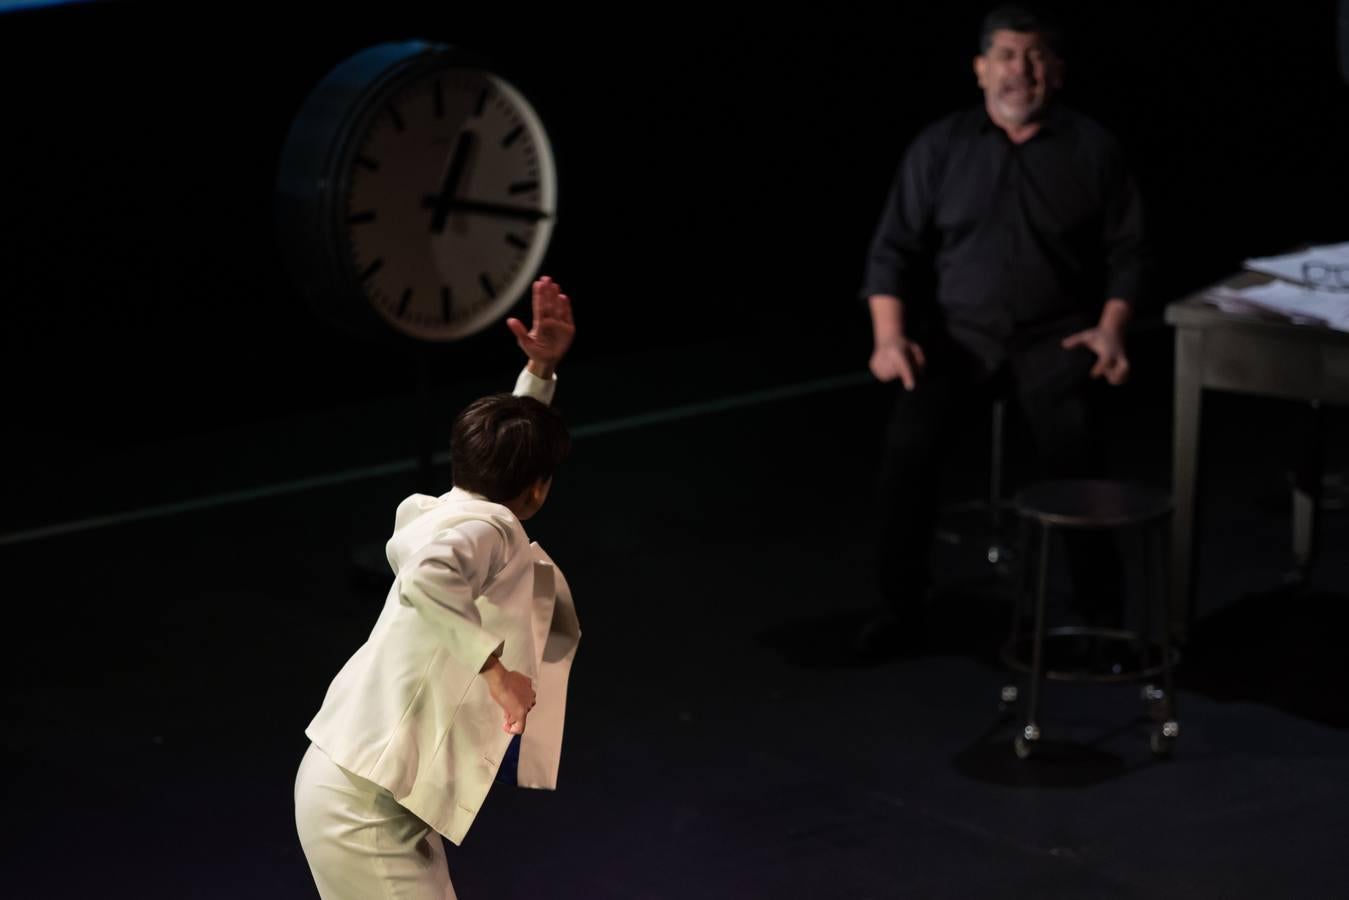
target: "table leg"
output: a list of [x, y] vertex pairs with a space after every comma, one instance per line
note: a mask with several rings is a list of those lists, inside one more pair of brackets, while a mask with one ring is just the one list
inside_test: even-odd
[[1173, 614], [1170, 618], [1174, 638], [1184, 640], [1195, 613], [1193, 574], [1197, 567], [1196, 543], [1193, 538], [1197, 518], [1198, 470], [1202, 395], [1203, 333], [1197, 329], [1178, 328], [1176, 333], [1173, 437], [1172, 486], [1174, 508], [1170, 564], [1171, 584], [1170, 599]]

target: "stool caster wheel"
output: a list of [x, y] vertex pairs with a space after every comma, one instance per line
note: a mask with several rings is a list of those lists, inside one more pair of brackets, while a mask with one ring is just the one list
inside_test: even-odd
[[1006, 685], [1001, 688], [1000, 696], [999, 709], [1002, 712], [1007, 712], [1016, 705], [1019, 698], [1019, 690], [1017, 686], [1013, 685]]
[[987, 548], [986, 559], [993, 568], [995, 573], [1000, 577], [1007, 577], [1013, 574], [1014, 570], [1013, 563], [1014, 555], [1010, 549], [998, 543], [994, 543]]
[[1028, 759], [1033, 755], [1040, 737], [1040, 733], [1037, 725], [1027, 725], [1023, 730], [1014, 740], [1014, 750], [1018, 758], [1023, 760]]
[[1152, 729], [1150, 733], [1150, 748], [1155, 758], [1162, 759], [1168, 759], [1173, 755], [1174, 745], [1179, 733], [1179, 723], [1173, 720], [1169, 720]]
[[1171, 712], [1169, 700], [1164, 690], [1148, 683], [1141, 689], [1140, 698], [1148, 707], [1150, 717], [1159, 724], [1171, 720]]

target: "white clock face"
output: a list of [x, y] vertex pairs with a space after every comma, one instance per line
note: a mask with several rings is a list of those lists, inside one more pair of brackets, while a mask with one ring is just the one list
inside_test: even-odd
[[344, 213], [350, 260], [370, 305], [394, 328], [417, 338], [446, 341], [475, 333], [500, 318], [522, 295], [540, 264], [552, 229], [557, 180], [547, 137], [536, 114], [522, 96], [502, 79], [474, 68], [448, 68], [421, 76], [378, 108], [350, 166]]

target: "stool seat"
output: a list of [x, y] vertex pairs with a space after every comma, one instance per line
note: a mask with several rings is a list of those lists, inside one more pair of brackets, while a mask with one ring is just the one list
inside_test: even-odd
[[1172, 507], [1170, 494], [1141, 484], [1098, 480], [1054, 480], [1033, 485], [1015, 495], [1014, 505], [1020, 515], [1047, 525], [1071, 528], [1117, 528], [1143, 524], [1168, 516]]

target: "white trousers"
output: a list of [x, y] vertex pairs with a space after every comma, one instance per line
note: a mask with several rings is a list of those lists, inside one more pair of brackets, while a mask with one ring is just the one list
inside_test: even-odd
[[311, 744], [299, 767], [295, 787], [296, 823], [300, 841], [322, 900], [453, 900], [456, 896], [451, 883], [441, 837], [417, 817], [397, 803], [388, 791], [337, 766], [320, 750]]

